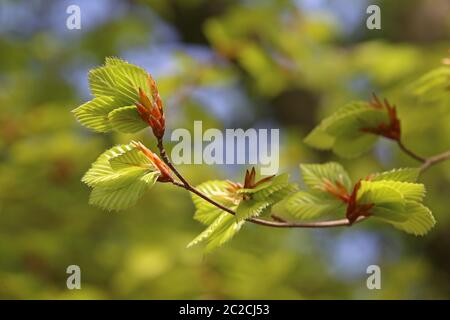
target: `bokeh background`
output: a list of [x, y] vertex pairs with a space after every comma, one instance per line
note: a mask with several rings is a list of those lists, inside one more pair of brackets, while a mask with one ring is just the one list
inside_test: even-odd
[[[299, 180], [298, 162], [342, 161], [354, 179], [376, 171], [417, 164], [403, 155], [390, 141], [381, 140], [370, 153], [353, 160], [339, 159], [329, 152], [319, 152], [305, 146], [301, 139], [326, 115], [351, 100], [368, 99], [373, 91], [398, 105], [404, 129], [405, 143], [420, 154], [431, 155], [449, 149], [450, 121], [448, 101], [425, 101], [411, 94], [410, 84], [427, 71], [438, 66], [450, 47], [450, 2], [446, 0], [380, 1], [352, 0], [261, 0], [182, 0], [16, 1], [0, 0], [0, 298], [25, 299], [120, 299], [309, 299], [450, 298], [450, 215], [449, 206], [450, 166], [447, 162], [434, 167], [421, 177], [428, 190], [426, 203], [433, 211], [438, 223], [428, 235], [418, 238], [404, 234], [388, 226], [369, 221], [351, 228], [327, 230], [278, 230], [248, 224], [230, 243], [206, 257], [200, 247], [185, 250], [185, 245], [204, 228], [192, 219], [194, 208], [187, 193], [165, 184], [151, 190], [136, 207], [121, 213], [109, 213], [88, 205], [89, 190], [79, 179], [98, 155], [113, 144], [139, 138], [150, 146], [155, 145], [148, 130], [136, 136], [114, 134], [95, 134], [80, 126], [69, 111], [90, 98], [87, 82], [87, 70], [103, 63], [105, 56], [118, 56], [147, 69], [157, 79], [166, 107], [169, 130], [180, 127], [191, 128], [194, 120], [204, 120], [204, 127], [231, 128], [281, 128], [281, 170]], [[179, 168], [195, 183], [218, 178], [241, 178], [246, 166], [215, 166], [187, 165]], [[369, 30], [365, 27], [366, 9], [370, 3], [381, 6], [382, 30]], [[366, 289], [366, 267], [372, 264], [380, 265], [382, 273], [382, 290]], [[81, 266], [82, 291], [66, 289], [66, 267], [73, 264]], [[66, 9], [71, 3], [81, 7], [81, 30], [68, 30]]]

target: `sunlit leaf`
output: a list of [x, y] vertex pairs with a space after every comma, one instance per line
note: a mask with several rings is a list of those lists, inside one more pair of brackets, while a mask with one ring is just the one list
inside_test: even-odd
[[308, 219], [315, 218], [327, 215], [335, 215], [337, 216], [345, 214], [345, 207], [344, 203], [335, 199], [325, 198], [313, 193], [303, 191], [299, 191], [288, 198], [284, 203], [285, 207], [290, 214], [297, 218], [302, 219]]
[[449, 96], [450, 92], [449, 90], [450, 86], [450, 67], [444, 66], [435, 69], [427, 73], [418, 80], [413, 84], [413, 93], [417, 95], [424, 96], [428, 99], [436, 99], [440, 98], [445, 95]]
[[92, 93], [95, 97], [90, 101], [77, 108], [73, 111], [78, 120], [87, 127], [96, 131], [103, 132], [114, 130], [125, 133], [134, 133], [148, 126], [140, 117], [134, 105], [139, 101], [138, 91], [140, 87], [145, 93], [150, 94], [150, 89], [148, 85], [147, 72], [143, 69], [118, 58], [107, 57], [104, 66], [94, 69], [89, 72], [89, 85]]
[[383, 123], [389, 123], [389, 118], [387, 112], [382, 109], [377, 109], [371, 106], [366, 102], [357, 101], [350, 103], [339, 109], [333, 114], [325, 119], [315, 128], [311, 132], [304, 140], [310, 146], [321, 149], [332, 149], [337, 155], [348, 158], [357, 156], [367, 151], [372, 148], [378, 137], [377, 135], [367, 132], [366, 129], [371, 128], [376, 128]]
[[371, 186], [379, 186], [381, 187], [386, 186], [394, 189], [400, 193], [405, 200], [412, 201], [421, 202], [425, 194], [425, 186], [422, 184], [397, 181], [382, 180], [380, 181], [370, 182]]
[[144, 173], [136, 171], [126, 182], [121, 181], [120, 185], [116, 185], [118, 179], [109, 180], [106, 185], [104, 182], [94, 187], [90, 196], [89, 203], [100, 207], [107, 210], [123, 210], [135, 205], [145, 192], [149, 190], [156, 182], [159, 176], [159, 172], [154, 172]]
[[90, 198], [90, 203], [101, 207], [108, 210], [120, 210], [125, 209], [136, 203], [146, 190], [153, 186], [160, 174], [153, 165], [148, 158], [131, 143], [129, 144], [116, 146], [106, 151], [94, 162], [92, 166], [81, 180], [93, 188]]
[[247, 219], [248, 218], [259, 216], [264, 210], [268, 208], [271, 204], [269, 201], [249, 199], [250, 200], [244, 200], [240, 202], [236, 210], [236, 218], [238, 221]]
[[349, 135], [357, 133], [364, 134], [359, 130], [362, 128], [369, 128], [378, 126], [381, 123], [386, 122], [389, 120], [386, 113], [381, 110], [378, 110], [373, 108], [367, 107], [367, 103], [364, 103], [365, 107], [363, 108], [361, 107], [354, 111], [339, 115], [334, 117], [332, 121], [327, 125], [326, 130], [329, 134], [333, 136], [338, 137], [342, 135]]
[[146, 170], [150, 169], [154, 169], [153, 165], [149, 159], [138, 149], [134, 145], [133, 143], [129, 143], [131, 144], [117, 146], [105, 152], [105, 153], [109, 160], [112, 170], [118, 170], [130, 167], [137, 167]]
[[[436, 222], [431, 212], [428, 208], [421, 204], [413, 201], [407, 201], [405, 207], [405, 212], [407, 217], [404, 221], [399, 221], [392, 220], [387, 217], [380, 219], [383, 221], [391, 224], [398, 229], [417, 236], [421, 236], [426, 234], [435, 224]], [[374, 216], [375, 219], [380, 217]]]
[[106, 57], [105, 60], [105, 65], [108, 66], [119, 65], [124, 64], [128, 64], [128, 62], [124, 60], [117, 57]]
[[[228, 190], [230, 184], [226, 181], [213, 180], [205, 182], [196, 187], [200, 191], [206, 195], [210, 198], [224, 206], [232, 209], [236, 208], [238, 203], [239, 203], [239, 199], [232, 195]], [[200, 222], [208, 225], [218, 218], [224, 211], [218, 208], [207, 201], [196, 195], [192, 193], [192, 199], [194, 203], [196, 210], [193, 218]]]
[[367, 134], [363, 134], [359, 133], [354, 135], [344, 135], [337, 137], [334, 144], [332, 148], [333, 152], [339, 156], [345, 158], [353, 158], [358, 156], [370, 150], [378, 139], [377, 135]]
[[390, 171], [383, 172], [374, 174], [371, 178], [371, 181], [387, 180], [391, 180], [407, 182], [416, 182], [420, 171], [419, 170], [418, 168], [403, 168], [399, 169], [394, 169]]
[[135, 133], [145, 128], [149, 125], [143, 121], [140, 116], [135, 106], [127, 106], [125, 107], [118, 108], [109, 113], [108, 117], [110, 121], [111, 125], [113, 129], [119, 132], [126, 133]]
[[138, 87], [149, 93], [147, 87], [147, 72], [141, 68], [131, 64], [125, 63], [122, 64], [118, 64], [108, 65], [94, 69], [89, 72], [89, 83], [92, 94], [97, 97], [104, 96], [113, 97], [117, 103], [117, 107], [127, 106], [132, 105], [138, 101]]
[[222, 245], [226, 242], [230, 240], [240, 229], [245, 222], [246, 221], [237, 221], [235, 217], [229, 213], [223, 212], [200, 234], [186, 246], [189, 248], [203, 241], [207, 241], [206, 252], [208, 252]]
[[98, 132], [107, 132], [111, 130], [111, 126], [108, 118], [108, 114], [117, 107], [117, 103], [112, 97], [102, 96], [103, 97], [98, 97], [84, 104], [77, 108], [72, 111], [77, 119], [80, 123], [88, 128]]
[[361, 186], [358, 192], [357, 200], [361, 203], [373, 203], [377, 205], [384, 206], [391, 208], [396, 208], [400, 210], [404, 207], [404, 203], [405, 203], [403, 195], [392, 187], [382, 183], [376, 182], [365, 181], [361, 181]]

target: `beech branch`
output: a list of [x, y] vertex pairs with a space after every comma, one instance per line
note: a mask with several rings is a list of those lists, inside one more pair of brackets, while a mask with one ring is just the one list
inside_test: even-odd
[[[288, 221], [283, 218], [276, 215], [275, 213], [271, 215], [272, 220], [263, 219], [254, 217], [246, 219], [248, 222], [264, 226], [278, 228], [328, 228], [346, 226], [350, 226], [355, 223], [359, 223], [368, 218], [368, 216], [360, 216], [353, 222], [346, 218], [341, 219], [324, 221], [302, 222]], [[186, 178], [181, 174], [170, 160], [164, 146], [162, 137], [157, 137], [157, 145], [162, 160], [166, 164], [179, 180], [179, 181], [172, 180], [172, 184], [176, 186], [184, 189], [198, 196], [218, 208], [232, 215], [236, 215], [236, 212], [229, 208], [219, 203], [203, 193], [190, 184]], [[440, 154], [426, 158], [419, 155], [409, 149], [399, 140], [396, 141], [401, 150], [414, 159], [422, 163], [420, 170], [421, 173], [430, 167], [445, 160], [450, 159], [450, 150]]]
[[[345, 226], [350, 226], [353, 224], [358, 223], [368, 218], [369, 217], [362, 216], [355, 220], [353, 223], [346, 218], [342, 219], [325, 221], [305, 222], [291, 222], [272, 214], [273, 221], [254, 217], [246, 219], [246, 221], [263, 226], [279, 228], [327, 228]], [[177, 169], [170, 160], [164, 147], [163, 140], [162, 138], [158, 138], [157, 147], [158, 147], [161, 158], [164, 162], [172, 171], [181, 182], [175, 181], [172, 182], [174, 185], [184, 189], [198, 196], [218, 208], [232, 215], [237, 215], [232, 209], [226, 207], [212, 199], [191, 185]]]
[[419, 169], [420, 173], [422, 173], [430, 167], [440, 162], [450, 159], [450, 150], [447, 151], [427, 158], [421, 156], [406, 147], [401, 141], [402, 140], [398, 140], [397, 143], [401, 150], [412, 158], [422, 163], [422, 164]]

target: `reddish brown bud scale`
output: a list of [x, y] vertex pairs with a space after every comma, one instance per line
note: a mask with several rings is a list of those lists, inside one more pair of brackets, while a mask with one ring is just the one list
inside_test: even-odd
[[155, 80], [149, 75], [148, 76], [147, 80], [152, 96], [153, 100], [158, 108], [158, 109], [162, 111], [162, 102], [160, 97], [159, 92], [157, 88]]
[[370, 215], [370, 210], [374, 205], [373, 203], [363, 204], [358, 204], [357, 201], [357, 193], [361, 186], [361, 180], [359, 180], [354, 186], [352, 193], [349, 198], [349, 202], [348, 203], [346, 212], [346, 216], [350, 223], [350, 225], [354, 223], [359, 217], [366, 217]]
[[387, 100], [388, 99], [384, 99], [384, 103], [381, 102], [375, 94], [373, 94], [373, 98], [371, 102], [370, 101], [368, 105], [376, 109], [385, 109], [389, 118], [389, 124], [383, 123], [379, 124], [377, 127], [371, 128], [361, 128], [360, 130], [363, 132], [370, 133], [382, 136], [386, 138], [394, 140], [399, 141], [401, 136], [401, 128], [400, 121], [397, 116], [396, 106], [391, 106]]
[[345, 186], [337, 180], [334, 184], [332, 182], [327, 179], [324, 180], [324, 185], [323, 189], [324, 191], [329, 193], [340, 200], [346, 203], [348, 203], [350, 198], [350, 196], [345, 188]]
[[265, 181], [270, 181], [276, 175], [269, 176], [262, 179], [258, 181], [254, 181], [256, 180], [256, 171], [254, 167], [252, 167], [251, 171], [247, 170], [245, 175], [243, 188], [246, 189], [250, 189], [254, 188], [262, 183], [267, 182]]

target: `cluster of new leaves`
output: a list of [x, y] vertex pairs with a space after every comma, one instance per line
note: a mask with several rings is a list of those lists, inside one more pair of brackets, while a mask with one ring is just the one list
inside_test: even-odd
[[[161, 101], [155, 83], [151, 77], [144, 69], [117, 58], [106, 58], [105, 65], [89, 71], [89, 85], [94, 98], [90, 101], [73, 110], [76, 117], [83, 125], [95, 131], [104, 132], [113, 130], [125, 133], [133, 133], [150, 126], [156, 136], [162, 136], [164, 132], [164, 117]], [[108, 210], [122, 210], [134, 205], [144, 192], [153, 186], [156, 181], [167, 182], [172, 181], [169, 168], [153, 153], [139, 142], [131, 142], [130, 144], [117, 146], [103, 153], [93, 164], [91, 168], [81, 180], [93, 188], [90, 198], [90, 203]]]
[[106, 58], [105, 65], [94, 69], [89, 72], [89, 85], [94, 98], [72, 111], [81, 124], [95, 131], [100, 132], [118, 131], [124, 133], [135, 133], [145, 128], [149, 125], [142, 120], [136, 105], [140, 100], [139, 88], [147, 94], [151, 96], [152, 93], [148, 84], [148, 74], [144, 69], [117, 58]]
[[156, 183], [161, 174], [159, 170], [149, 158], [138, 148], [139, 144], [135, 142], [129, 144], [116, 146], [108, 150], [98, 157], [81, 180], [93, 189], [89, 199], [90, 204], [96, 205], [108, 210], [123, 210], [135, 204], [140, 197]]
[[391, 106], [387, 101], [380, 102], [375, 95], [373, 101], [368, 103], [363, 101], [353, 102], [339, 109], [333, 114], [322, 121], [305, 139], [305, 143], [313, 147], [321, 149], [331, 149], [338, 155], [342, 157], [355, 157], [369, 150], [377, 140], [377, 136], [383, 136], [390, 139], [397, 140], [400, 138], [400, 122], [397, 117], [395, 106]]
[[196, 188], [201, 192], [224, 206], [233, 210], [237, 214], [233, 215], [220, 209], [196, 195], [192, 196], [196, 209], [194, 217], [195, 219], [208, 226], [204, 231], [188, 244], [188, 248], [203, 241], [207, 241], [206, 251], [216, 248], [232, 238], [240, 229], [247, 219], [263, 215], [266, 216], [270, 214], [272, 206], [281, 201], [298, 189], [294, 184], [288, 182], [288, 174], [283, 174], [275, 177], [270, 176], [255, 183], [255, 171], [253, 168], [251, 172], [247, 171], [244, 185], [230, 181], [210, 181], [203, 183]]
[[416, 182], [419, 173], [418, 169], [408, 168], [373, 174], [360, 181], [353, 183], [347, 173], [340, 164], [332, 162], [324, 164], [305, 164], [300, 166], [304, 184], [308, 188], [291, 195], [286, 201], [286, 208], [293, 216], [303, 219], [307, 219], [333, 215], [345, 215], [350, 221], [354, 221], [360, 217], [369, 216], [390, 224], [399, 229], [415, 235], [424, 235], [436, 223], [429, 209], [421, 203], [425, 194], [425, 185]]

